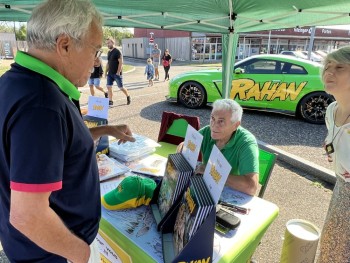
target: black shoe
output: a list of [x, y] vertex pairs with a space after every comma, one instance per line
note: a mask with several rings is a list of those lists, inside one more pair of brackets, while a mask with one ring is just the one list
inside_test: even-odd
[[108, 93], [106, 91], [104, 94], [105, 98], [108, 98]]
[[113, 105], [113, 101], [109, 101], [109, 105]]
[[131, 97], [129, 96], [127, 96], [127, 104], [128, 106], [131, 102]]

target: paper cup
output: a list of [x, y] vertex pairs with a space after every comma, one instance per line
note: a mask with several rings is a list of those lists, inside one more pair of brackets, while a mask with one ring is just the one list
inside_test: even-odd
[[283, 245], [281, 258], [280, 263], [313, 263], [315, 258], [318, 243], [320, 235], [320, 230], [316, 226], [309, 222], [304, 220], [298, 219], [292, 219], [287, 222]]

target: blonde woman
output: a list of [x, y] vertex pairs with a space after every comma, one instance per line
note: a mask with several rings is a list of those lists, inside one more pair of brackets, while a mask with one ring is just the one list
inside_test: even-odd
[[350, 214], [350, 103], [348, 102], [350, 98], [350, 46], [347, 46], [328, 54], [324, 61], [324, 68], [322, 72], [322, 77], [326, 92], [334, 96], [336, 100], [328, 106], [326, 114], [326, 122], [328, 134], [325, 140], [324, 147], [330, 161], [333, 165], [337, 179], [322, 232], [320, 246], [320, 255], [317, 263], [341, 263], [350, 262], [350, 226], [349, 222]]

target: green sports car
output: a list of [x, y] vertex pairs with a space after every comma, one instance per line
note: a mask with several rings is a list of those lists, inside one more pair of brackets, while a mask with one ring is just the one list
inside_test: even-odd
[[[320, 76], [320, 71], [321, 65], [317, 63], [284, 55], [256, 55], [235, 63], [230, 98], [235, 99], [242, 107], [299, 116], [308, 122], [318, 124], [323, 124], [327, 106], [335, 100], [332, 96], [325, 93]], [[181, 74], [174, 77], [169, 83], [169, 94], [167, 98], [170, 101], [176, 101], [190, 108], [197, 108], [213, 102], [217, 99], [222, 98], [222, 73], [221, 69], [208, 69], [206, 70], [194, 71]]]

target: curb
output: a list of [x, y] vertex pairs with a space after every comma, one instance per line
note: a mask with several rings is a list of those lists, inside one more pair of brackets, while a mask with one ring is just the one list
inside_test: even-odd
[[334, 172], [333, 171], [316, 164], [292, 154], [282, 150], [258, 140], [258, 144], [262, 149], [278, 154], [278, 155], [277, 159], [287, 163], [300, 169], [310, 174], [315, 177], [332, 184], [335, 184], [336, 180], [336, 177]]

